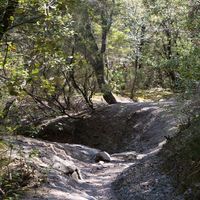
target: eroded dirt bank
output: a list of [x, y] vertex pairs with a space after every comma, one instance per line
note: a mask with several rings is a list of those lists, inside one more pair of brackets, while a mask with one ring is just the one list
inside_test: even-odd
[[81, 144], [107, 151], [111, 153], [136, 150], [138, 152], [143, 152], [151, 148], [155, 148], [159, 143], [163, 141], [164, 137], [168, 135], [173, 134], [176, 128], [177, 121], [169, 111], [168, 109], [174, 107], [174, 102], [172, 101], [156, 103], [122, 103], [106, 106], [99, 109], [90, 115], [85, 116], [85, 118], [80, 120], [68, 121], [66, 117], [59, 117], [45, 124], [40, 135], [47, 136], [48, 140], [60, 142], [65, 142], [75, 144]]
[[[183, 196], [176, 196], [175, 192], [170, 180], [165, 174], [161, 173], [157, 165], [160, 161], [157, 154], [165, 141], [165, 136], [173, 135], [177, 127], [178, 121], [173, 116], [170, 110], [174, 105], [174, 101], [167, 101], [158, 103], [131, 103], [111, 105], [101, 109], [97, 112], [81, 121], [70, 124], [66, 121], [64, 117], [56, 119], [45, 125], [43, 131], [49, 134], [52, 140], [56, 139], [63, 143], [53, 142], [49, 142], [18, 136], [17, 138], [7, 139], [5, 140], [11, 140], [15, 147], [14, 157], [18, 159], [20, 155], [27, 157], [26, 160], [39, 174], [45, 174], [45, 181], [37, 187], [34, 183], [31, 190], [24, 196], [24, 200], [42, 199], [55, 200], [115, 200], [119, 199], [140, 200], [162, 200], [183, 199]], [[107, 150], [111, 155], [111, 162], [95, 162], [94, 155], [101, 150]], [[37, 150], [37, 156], [29, 157], [33, 150]], [[67, 141], [74, 144], [64, 143]], [[19, 156], [18, 149], [21, 149]]]

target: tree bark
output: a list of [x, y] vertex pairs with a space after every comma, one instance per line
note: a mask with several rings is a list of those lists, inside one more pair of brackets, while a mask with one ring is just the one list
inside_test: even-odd
[[[164, 22], [163, 22], [162, 26], [164, 27], [164, 32], [166, 36], [167, 40], [167, 42], [165, 43], [163, 43], [163, 47], [165, 56], [166, 56], [167, 60], [171, 60], [173, 56], [173, 53], [172, 48], [174, 44], [173, 45], [173, 41], [175, 44], [178, 36], [177, 34], [176, 37], [173, 38], [173, 36], [169, 26], [170, 24], [172, 27], [172, 21], [170, 21], [169, 24], [168, 24]], [[176, 86], [177, 78], [175, 72], [175, 70], [170, 68], [166, 70], [168, 76], [171, 80], [172, 84], [172, 88], [175, 88]]]
[[105, 101], [109, 104], [113, 104], [117, 103], [117, 102], [110, 89], [105, 79], [104, 69], [104, 65], [103, 56], [101, 53], [98, 57], [100, 58], [97, 58], [96, 63], [94, 66], [94, 70], [96, 75], [98, 84], [101, 92], [103, 93], [103, 97]]
[[141, 56], [143, 48], [145, 42], [144, 38], [146, 29], [146, 27], [147, 26], [143, 25], [141, 27], [140, 35], [139, 44], [137, 48], [137, 51], [135, 56], [134, 69], [135, 74], [134, 79], [132, 83], [131, 91], [130, 94], [130, 98], [133, 99], [137, 88], [136, 87], [138, 76], [138, 68], [139, 70], [142, 66]]
[[[98, 47], [96, 40], [94, 36], [90, 19], [87, 7], [85, 6], [84, 8], [84, 5], [81, 11], [81, 23], [78, 29], [79, 34], [76, 37], [76, 46], [78, 47], [78, 51], [79, 51], [85, 55], [86, 55], [86, 58], [93, 68], [96, 76], [98, 85], [100, 90], [103, 94], [103, 97], [105, 101], [109, 104], [113, 104], [117, 103], [117, 102], [110, 89], [105, 78], [104, 67], [105, 69], [104, 58], [104, 54], [106, 50], [107, 33], [111, 25], [110, 23], [106, 25], [109, 25], [109, 27], [105, 27], [105, 22], [107, 21], [103, 21], [102, 26], [102, 45], [100, 49]], [[74, 14], [77, 15], [77, 13]]]

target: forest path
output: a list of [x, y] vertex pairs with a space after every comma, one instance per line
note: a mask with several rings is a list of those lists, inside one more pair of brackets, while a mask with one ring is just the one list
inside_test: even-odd
[[[45, 173], [45, 181], [38, 188], [37, 182], [31, 183], [33, 186], [22, 199], [25, 200], [117, 200], [113, 191], [112, 186], [113, 181], [126, 169], [127, 169], [134, 164], [137, 156], [135, 152], [129, 152], [119, 153], [111, 155], [111, 162], [101, 162], [96, 163], [93, 159], [94, 156], [99, 150], [86, 147], [82, 145], [76, 145], [56, 143], [53, 143], [20, 136], [5, 139], [13, 143], [15, 147], [12, 152], [12, 156], [16, 162], [22, 157], [27, 164], [35, 169], [38, 175], [42, 177]], [[66, 174], [65, 170], [68, 166], [74, 168], [74, 166], [79, 169], [81, 176], [81, 180], [69, 174]], [[33, 155], [34, 153], [39, 155]]]
[[[169, 107], [173, 107], [175, 103], [170, 102], [152, 103], [132, 103], [110, 106], [101, 112], [101, 119], [96, 121], [99, 116], [95, 116], [95, 122], [107, 126], [111, 123], [111, 128], [115, 128], [122, 131], [127, 125], [131, 127], [125, 128], [129, 134], [133, 132], [133, 136], [124, 139], [124, 141], [114, 139], [114, 141], [118, 141], [120, 149], [117, 153], [111, 153], [111, 162], [94, 162], [94, 156], [99, 150], [94, 148], [90, 148], [81, 144], [73, 144], [50, 142], [19, 136], [10, 139], [16, 147], [13, 152], [15, 159], [22, 155], [26, 157], [25, 161], [36, 169], [39, 174], [46, 174], [45, 181], [38, 187], [33, 186], [26, 194], [23, 200], [182, 200], [182, 196], [177, 196], [169, 178], [159, 170], [159, 166], [161, 161], [157, 154], [166, 140], [165, 136], [173, 134], [177, 127], [177, 120], [167, 111]], [[65, 170], [69, 168], [79, 168], [82, 178], [78, 179]], [[36, 156], [28, 156], [34, 152], [38, 152]], [[96, 124], [92, 123], [91, 126], [92, 129]], [[113, 119], [109, 118], [114, 115]], [[125, 115], [128, 118], [124, 119]], [[108, 129], [109, 132], [113, 129]]]
[[80, 189], [85, 191], [89, 195], [91, 199], [98, 200], [117, 200], [112, 189], [112, 184], [113, 182], [121, 172], [131, 166], [131, 165], [135, 163], [130, 161], [126, 162], [121, 159], [119, 159], [111, 155], [112, 161], [108, 163], [99, 162], [101, 163], [92, 164], [82, 169], [82, 171], [85, 175], [84, 180], [82, 184]]

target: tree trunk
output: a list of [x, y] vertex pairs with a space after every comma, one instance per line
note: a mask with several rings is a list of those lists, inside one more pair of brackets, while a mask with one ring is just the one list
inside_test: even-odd
[[[79, 27], [78, 26], [78, 31], [80, 34], [76, 36], [76, 45], [78, 48], [78, 50], [86, 56], [86, 58], [93, 68], [95, 73], [100, 91], [103, 93], [103, 97], [108, 104], [113, 104], [117, 103], [117, 102], [110, 89], [105, 79], [104, 68], [104, 54], [106, 50], [106, 45], [107, 35], [109, 28], [111, 24], [108, 24], [109, 27], [105, 28], [105, 26], [103, 27], [102, 34], [102, 44], [101, 49], [99, 49], [96, 40], [94, 36], [90, 19], [87, 7], [83, 5], [81, 12], [81, 23]], [[75, 13], [74, 17], [76, 21], [77, 19], [77, 13]]]
[[132, 83], [130, 97], [132, 100], [134, 98], [136, 90], [136, 87], [138, 75], [138, 67], [139, 61], [138, 63], [139, 59], [138, 56], [136, 56], [134, 69], [135, 73], [134, 75], [134, 79]]
[[[176, 39], [178, 38], [173, 38], [172, 32], [171, 31], [167, 24], [164, 23], [163, 25], [165, 29], [164, 32], [167, 38], [167, 43], [165, 44], [163, 44], [164, 53], [167, 59], [168, 60], [170, 61], [172, 59], [173, 55], [172, 46], [173, 48], [173, 42], [172, 42], [173, 40], [175, 44], [176, 43]], [[175, 88], [176, 86], [177, 78], [175, 72], [175, 70], [173, 69], [167, 69], [167, 74], [171, 80], [172, 84], [172, 88]]]
[[135, 62], [134, 69], [135, 74], [134, 79], [132, 83], [130, 98], [133, 99], [137, 88], [136, 89], [136, 85], [138, 80], [138, 68], [139, 70], [142, 66], [141, 56], [145, 40], [144, 42], [144, 39], [146, 28], [145, 24], [144, 26], [143, 24], [141, 27], [140, 37], [139, 46], [138, 45], [136, 54], [135, 58]]
[[96, 61], [96, 64], [92, 66], [94, 66], [94, 70], [96, 75], [98, 84], [101, 92], [103, 93], [103, 97], [105, 101], [109, 104], [113, 104], [117, 103], [117, 102], [111, 91], [111, 90], [106, 82], [104, 72], [104, 63], [102, 53]]

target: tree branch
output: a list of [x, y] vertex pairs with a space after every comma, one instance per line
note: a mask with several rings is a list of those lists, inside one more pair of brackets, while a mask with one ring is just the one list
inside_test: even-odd
[[7, 31], [12, 22], [11, 18], [14, 14], [15, 10], [18, 6], [19, 4], [18, 0], [9, 0], [4, 14], [2, 20], [0, 22], [0, 41], [2, 40], [3, 36]]
[[32, 23], [36, 23], [38, 19], [42, 19], [40, 18], [45, 17], [45, 15], [40, 15], [29, 19], [27, 19], [17, 24], [15, 24], [11, 26], [7, 29], [7, 31], [19, 26], [26, 24]]

